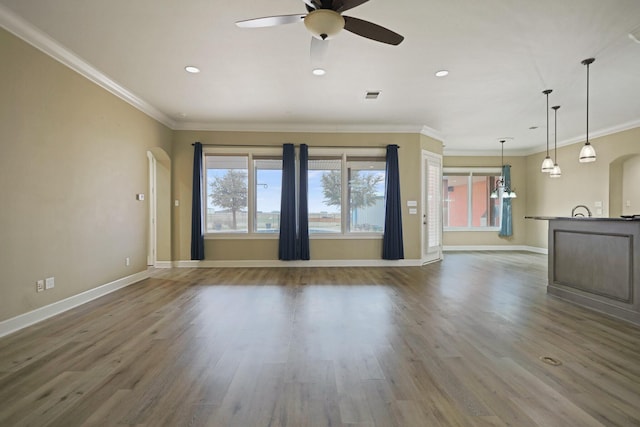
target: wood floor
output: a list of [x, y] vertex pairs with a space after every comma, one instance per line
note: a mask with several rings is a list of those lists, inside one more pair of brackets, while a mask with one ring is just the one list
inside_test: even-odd
[[[448, 253], [444, 262], [416, 268], [340, 268], [174, 269], [153, 271], [153, 277], [0, 340], [0, 426], [236, 426], [240, 427], [329, 426], [389, 427], [440, 426], [640, 426], [640, 328], [569, 304], [546, 294], [546, 256], [526, 253], [475, 253]], [[544, 356], [562, 363], [558, 367], [543, 362]]]

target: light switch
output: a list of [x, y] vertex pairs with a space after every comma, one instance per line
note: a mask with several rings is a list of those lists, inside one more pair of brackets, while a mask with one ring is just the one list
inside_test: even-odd
[[407, 201], [407, 206], [410, 207], [417, 207], [417, 201], [413, 200], [414, 201]]
[[136, 200], [140, 201], [144, 201], [145, 197], [143, 193], [140, 193], [136, 195]]
[[409, 210], [409, 214], [414, 215], [418, 214], [417, 213], [417, 209], [415, 208], [410, 208]]
[[594, 205], [596, 208], [600, 208], [603, 207], [603, 202], [601, 201], [595, 201]]
[[174, 202], [174, 204], [177, 208], [179, 205], [179, 200], [176, 199]]

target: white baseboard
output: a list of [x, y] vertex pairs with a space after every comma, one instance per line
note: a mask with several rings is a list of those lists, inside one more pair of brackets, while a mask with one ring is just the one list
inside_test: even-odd
[[64, 312], [100, 297], [150, 277], [149, 272], [146, 270], [97, 287], [54, 303], [0, 322], [0, 337], [2, 337]]
[[247, 268], [256, 267], [260, 268], [275, 267], [397, 267], [422, 266], [422, 261], [418, 259], [405, 259], [403, 260], [320, 260], [298, 261], [262, 260], [239, 260], [217, 261], [210, 260], [196, 261], [186, 261], [188, 260], [174, 262], [173, 267], [179, 267], [202, 268]]
[[171, 268], [174, 266], [174, 262], [170, 261], [156, 261], [156, 262], [154, 265], [155, 268], [165, 269], [166, 268]]
[[542, 254], [548, 254], [548, 250], [549, 249], [523, 245], [477, 245], [475, 246], [472, 245], [468, 246], [443, 246], [443, 252], [469, 251], [525, 251], [537, 253]]

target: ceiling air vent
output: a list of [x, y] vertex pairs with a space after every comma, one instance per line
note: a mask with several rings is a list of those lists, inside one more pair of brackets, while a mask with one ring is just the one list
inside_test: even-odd
[[380, 96], [381, 92], [382, 91], [367, 91], [365, 97], [366, 100], [376, 100]]

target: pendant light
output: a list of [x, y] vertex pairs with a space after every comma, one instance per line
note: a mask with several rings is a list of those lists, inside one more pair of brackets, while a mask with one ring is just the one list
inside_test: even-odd
[[553, 91], [550, 89], [548, 89], [541, 92], [546, 95], [546, 99], [547, 109], [546, 107], [547, 115], [547, 133], [546, 152], [546, 156], [542, 164], [541, 168], [541, 172], [545, 173], [549, 173], [553, 170], [554, 166], [554, 162], [549, 155], [549, 112], [548, 114], [549, 106], [549, 94]]
[[[500, 189], [502, 189], [502, 197], [506, 199], [513, 198], [517, 198], [517, 194], [507, 185], [503, 175], [496, 182], [496, 186], [490, 195], [490, 198], [494, 199], [498, 198]], [[500, 140], [501, 146], [501, 170], [504, 171], [504, 145], [505, 139]]]
[[554, 111], [554, 162], [555, 160], [554, 166], [550, 174], [550, 178], [557, 178], [561, 177], [561, 169], [557, 162], [557, 111], [561, 106], [553, 106], [552, 108]]
[[587, 67], [587, 97], [586, 120], [586, 141], [580, 152], [579, 161], [582, 163], [594, 162], [596, 159], [596, 154], [595, 150], [589, 141], [589, 66], [596, 60], [593, 58], [589, 58], [580, 62]]

